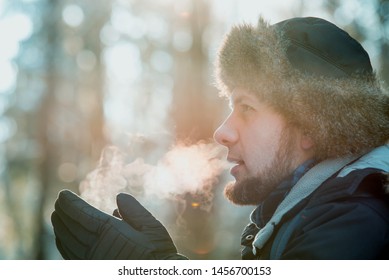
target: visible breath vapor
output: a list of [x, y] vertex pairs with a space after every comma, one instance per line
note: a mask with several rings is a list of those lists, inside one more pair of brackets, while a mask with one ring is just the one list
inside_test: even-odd
[[103, 151], [97, 168], [88, 174], [85, 180], [80, 183], [80, 193], [83, 198], [96, 207], [104, 211], [111, 212], [116, 208], [115, 197], [120, 192], [127, 192], [132, 194], [136, 197], [143, 196], [147, 197], [155, 195], [161, 198], [174, 198], [187, 193], [199, 195], [207, 200], [201, 203], [199, 207], [209, 207], [212, 196], [212, 187], [217, 181], [219, 174], [228, 167], [228, 163], [224, 160], [223, 149], [219, 146], [213, 143], [200, 143], [190, 146], [179, 144], [175, 146], [170, 150], [155, 164], [146, 163], [143, 158], [138, 158], [128, 163], [126, 159], [127, 155], [117, 147], [113, 146], [106, 147]]

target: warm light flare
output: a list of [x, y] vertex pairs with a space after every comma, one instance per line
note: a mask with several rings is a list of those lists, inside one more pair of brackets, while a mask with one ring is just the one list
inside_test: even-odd
[[193, 208], [198, 208], [200, 205], [200, 203], [196, 202], [192, 202], [191, 205]]

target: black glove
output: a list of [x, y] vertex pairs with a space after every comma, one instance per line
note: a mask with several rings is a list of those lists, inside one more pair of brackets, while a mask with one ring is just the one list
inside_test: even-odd
[[111, 260], [118, 259], [186, 259], [184, 256], [177, 254], [177, 250], [164, 226], [149, 213], [135, 198], [130, 195], [121, 193], [117, 197], [118, 210], [122, 219], [109, 215], [95, 208], [86, 202], [74, 193], [68, 190], [63, 190], [59, 194], [55, 204], [55, 210], [52, 214], [51, 218], [56, 238], [56, 243], [57, 247], [64, 259], [107, 259]]

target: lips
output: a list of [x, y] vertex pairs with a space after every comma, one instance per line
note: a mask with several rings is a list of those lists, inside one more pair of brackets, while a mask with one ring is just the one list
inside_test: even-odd
[[233, 164], [235, 165], [230, 169], [231, 176], [232, 174], [235, 178], [237, 176], [239, 172], [244, 166], [244, 161], [240, 159], [231, 157], [228, 157], [227, 160]]

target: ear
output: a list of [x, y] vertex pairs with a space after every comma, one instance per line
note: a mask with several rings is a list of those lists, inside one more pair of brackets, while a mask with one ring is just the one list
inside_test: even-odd
[[311, 149], [314, 145], [314, 141], [313, 140], [308, 134], [305, 133], [301, 135], [300, 142], [300, 147], [304, 150], [306, 151]]

